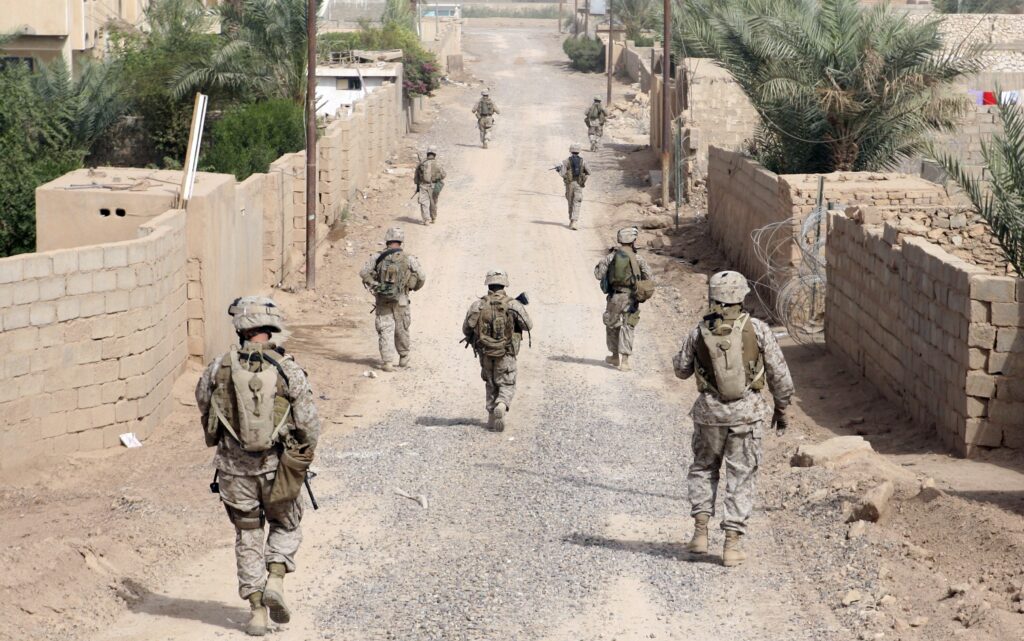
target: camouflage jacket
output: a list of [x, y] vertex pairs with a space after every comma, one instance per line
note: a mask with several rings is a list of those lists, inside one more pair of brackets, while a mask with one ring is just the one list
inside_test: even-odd
[[[285, 396], [290, 402], [293, 427], [283, 438], [293, 438], [300, 443], [310, 445], [314, 450], [320, 434], [321, 424], [313, 398], [313, 393], [305, 372], [289, 356], [280, 360], [281, 367], [287, 379]], [[227, 474], [246, 476], [253, 476], [275, 471], [279, 461], [279, 446], [260, 452], [248, 452], [223, 429], [214, 460], [215, 469]], [[197, 385], [195, 394], [204, 428], [208, 423], [217, 372], [227, 354], [218, 357], [206, 368]], [[242, 351], [254, 349], [253, 344], [247, 343], [242, 346]]]
[[[756, 390], [748, 390], [743, 398], [730, 402], [722, 402], [711, 392], [702, 392], [693, 405], [691, 416], [695, 424], [717, 426], [753, 425], [770, 420], [771, 409], [763, 395]], [[780, 347], [769, 326], [758, 319], [752, 317], [750, 321], [755, 331], [759, 348], [763, 354], [767, 386], [773, 397], [776, 406], [784, 408], [788, 405], [794, 389], [790, 372]], [[700, 335], [699, 328], [695, 327], [685, 338], [680, 349], [673, 362], [676, 376], [686, 380], [695, 373], [696, 347]]]
[[[533, 325], [532, 320], [524, 305], [517, 300], [510, 298], [509, 307], [516, 319], [516, 324], [514, 340], [515, 346], [515, 352], [518, 353], [518, 345], [523, 332], [527, 332], [532, 331]], [[484, 299], [481, 298], [474, 301], [470, 306], [465, 317], [462, 329], [464, 336], [468, 339], [472, 339], [476, 329], [482, 305]]]
[[486, 98], [481, 98], [476, 104], [472, 110], [472, 113], [476, 114], [478, 118], [489, 117], [487, 116], [481, 116], [482, 106], [485, 102], [490, 103], [490, 107], [492, 112], [491, 116], [501, 113], [499, 108], [493, 100], [488, 97]]
[[578, 177], [574, 176], [572, 170], [572, 156], [563, 160], [559, 173], [567, 185], [571, 182], [575, 182], [581, 186], [585, 184], [587, 178], [590, 174], [589, 168], [584, 158], [580, 157], [580, 168]]
[[421, 186], [432, 186], [434, 183], [441, 182], [446, 178], [446, 172], [437, 160], [428, 158], [420, 163], [415, 170], [414, 179], [414, 183]]
[[[410, 279], [406, 291], [401, 292], [397, 305], [406, 307], [410, 302], [408, 291], [417, 291], [425, 285], [426, 275], [417, 258], [410, 254], [405, 253], [410, 271]], [[371, 293], [374, 287], [379, 285], [377, 267], [377, 261], [383, 251], [372, 254], [362, 268], [359, 274], [363, 284]], [[388, 305], [389, 301], [375, 295], [375, 301], [378, 308]]]
[[585, 122], [589, 125], [604, 125], [607, 118], [607, 113], [603, 106], [594, 103], [585, 113]]

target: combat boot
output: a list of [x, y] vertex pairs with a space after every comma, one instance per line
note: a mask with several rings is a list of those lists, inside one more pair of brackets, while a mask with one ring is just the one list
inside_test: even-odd
[[691, 539], [687, 546], [688, 551], [695, 554], [707, 554], [708, 550], [708, 530], [709, 514], [705, 513], [699, 513], [694, 516], [694, 531]]
[[246, 627], [246, 633], [251, 636], [265, 636], [269, 625], [267, 608], [263, 604], [263, 592], [255, 592], [248, 597], [250, 603], [251, 613], [250, 619]]
[[496, 432], [503, 432], [505, 428], [505, 415], [507, 411], [507, 406], [503, 403], [499, 402], [495, 406], [493, 414], [493, 430]]
[[577, 230], [578, 228], [577, 222], [575, 221], [570, 221], [570, 226], [569, 226], [571, 230]]
[[746, 559], [746, 555], [742, 549], [741, 540], [741, 533], [731, 530], [725, 530], [725, 541], [723, 551], [723, 565], [727, 567], [734, 567], [743, 563]]
[[629, 355], [625, 354], [620, 355], [620, 360], [619, 367], [620, 371], [631, 371], [632, 369], [629, 362]]
[[598, 143], [596, 142], [592, 142], [591, 145], [590, 151], [595, 153], [598, 149]]
[[401, 355], [399, 360], [398, 367], [403, 368], [408, 368], [410, 363], [410, 357], [407, 353], [406, 355]]
[[263, 595], [263, 602], [269, 611], [270, 619], [277, 623], [288, 623], [290, 619], [290, 612], [284, 600], [284, 579], [287, 567], [282, 563], [273, 562], [268, 564], [269, 576], [267, 580]]
[[394, 370], [394, 365], [389, 361], [384, 361], [381, 366], [381, 370], [385, 372], [393, 372]]
[[620, 358], [617, 353], [606, 357], [604, 359], [607, 364], [617, 367], [620, 365]]

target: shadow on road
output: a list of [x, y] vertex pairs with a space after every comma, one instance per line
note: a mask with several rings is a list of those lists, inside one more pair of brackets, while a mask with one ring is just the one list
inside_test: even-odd
[[128, 605], [131, 611], [158, 617], [167, 617], [200, 622], [207, 625], [240, 632], [243, 622], [247, 620], [250, 609], [226, 605], [220, 602], [180, 598], [152, 592], [134, 582], [126, 582], [126, 586], [137, 599], [130, 599]]
[[549, 356], [549, 360], [568, 363], [588, 365], [611, 369], [616, 369], [602, 359], [585, 358], [566, 355], [555, 355], [553, 356]]
[[416, 218], [409, 216], [401, 216], [403, 217], [396, 218], [394, 222], [401, 222], [411, 224], [422, 224], [422, 219]]
[[686, 501], [685, 497], [677, 495], [661, 493], [616, 486], [592, 481], [579, 477], [564, 475], [562, 476], [540, 472], [494, 463], [480, 463], [475, 466], [505, 472], [522, 474], [566, 483], [580, 487], [589, 487], [614, 492], [665, 499], [676, 501]]
[[426, 416], [417, 418], [416, 423], [418, 425], [432, 427], [444, 427], [471, 426], [483, 428], [487, 428], [487, 423], [481, 420], [472, 418], [452, 418]]
[[687, 551], [684, 543], [622, 540], [578, 533], [563, 538], [564, 542], [585, 547], [598, 547], [614, 551], [621, 551], [636, 554], [640, 554], [677, 561], [685, 561], [715, 565], [721, 564], [717, 558], [704, 555], [695, 555]]
[[531, 223], [539, 225], [557, 226], [559, 227], [568, 228], [568, 223], [564, 222], [549, 221], [543, 220], [532, 220]]

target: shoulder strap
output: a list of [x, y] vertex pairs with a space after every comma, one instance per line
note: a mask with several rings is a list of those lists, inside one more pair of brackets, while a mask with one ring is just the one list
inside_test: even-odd
[[385, 250], [378, 256], [375, 262], [375, 269], [379, 267], [380, 265], [387, 257], [402, 251], [402, 248], [399, 247]]

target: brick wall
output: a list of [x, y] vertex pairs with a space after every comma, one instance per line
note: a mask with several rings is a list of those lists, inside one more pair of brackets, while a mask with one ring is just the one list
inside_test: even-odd
[[0, 307], [2, 311], [3, 383], [0, 387], [0, 407], [5, 419], [0, 430], [0, 468], [7, 468], [46, 455], [116, 446], [119, 433], [135, 432], [143, 439], [170, 412], [172, 385], [186, 359], [186, 212], [173, 209], [139, 227], [139, 239], [0, 259]]
[[949, 254], [922, 238], [897, 236], [893, 227], [864, 226], [842, 216], [834, 216], [828, 240], [829, 261], [826, 312], [826, 341], [830, 350], [841, 356], [918, 423], [935, 428], [941, 440], [962, 455], [971, 455], [981, 447], [1024, 448], [1024, 282], [1012, 277], [994, 275]]
[[758, 115], [741, 89], [728, 73], [710, 60], [687, 58], [685, 62], [689, 84], [689, 109], [683, 112], [683, 126], [690, 130], [691, 145], [696, 153], [693, 165], [694, 175], [698, 177], [706, 176], [708, 169], [708, 148], [714, 146], [735, 151], [741, 149], [745, 140], [750, 139], [759, 121]]

